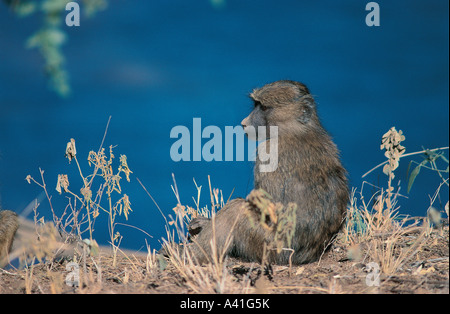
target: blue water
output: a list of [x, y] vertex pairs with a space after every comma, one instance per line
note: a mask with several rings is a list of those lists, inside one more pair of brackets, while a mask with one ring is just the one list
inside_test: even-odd
[[[170, 186], [174, 172], [183, 203], [194, 205], [192, 198], [197, 195], [193, 178], [203, 187], [202, 205], [209, 205], [208, 174], [214, 186], [222, 189], [226, 199], [234, 188], [233, 197], [244, 196], [252, 189], [252, 162], [172, 162], [169, 152], [174, 140], [168, 136], [175, 125], [184, 125], [191, 129], [194, 116], [202, 119], [202, 125], [235, 126], [250, 112], [251, 105], [247, 95], [253, 88], [278, 79], [292, 79], [304, 82], [315, 96], [322, 121], [342, 152], [342, 160], [348, 170], [352, 186], [361, 188], [361, 175], [386, 159], [379, 147], [381, 137], [392, 125], [405, 132], [407, 152], [445, 146], [449, 143], [448, 1], [378, 1], [381, 9], [381, 27], [368, 27], [365, 23], [367, 1], [227, 0], [224, 8], [216, 9], [207, 1], [130, 1], [126, 3], [110, 0], [108, 9], [89, 20], [82, 17], [80, 27], [68, 29], [69, 41], [64, 47], [73, 95], [65, 100], [47, 89], [48, 84], [42, 70], [43, 61], [36, 50], [26, 50], [24, 43], [40, 24], [40, 16], [19, 19], [0, 2], [0, 198], [2, 207], [20, 212], [42, 192], [39, 187], [27, 184], [24, 178], [29, 174], [39, 180], [39, 167], [45, 170], [45, 177], [57, 211], [62, 211], [67, 200], [54, 190], [58, 173], [68, 173], [72, 189], [77, 192], [81, 185], [75, 164], [69, 165], [64, 156], [66, 143], [72, 137], [76, 139], [78, 155], [86, 175], [90, 170], [85, 159], [90, 150], [98, 150], [108, 118], [112, 116], [104, 146], [116, 145], [115, 155], [126, 154], [133, 173], [131, 183], [122, 181], [122, 189], [130, 196], [133, 211], [127, 223], [143, 229], [154, 237], [147, 241], [156, 249], [160, 238], [165, 235], [164, 220], [151, 200], [135, 179], [139, 178], [158, 203], [165, 215], [171, 214], [176, 201]], [[413, 215], [425, 215], [431, 196], [441, 181], [435, 173], [422, 170], [409, 196], [406, 192], [406, 172], [409, 160], [402, 161], [396, 178], [402, 180], [402, 193], [410, 198], [401, 200], [401, 212]], [[119, 225], [123, 239], [122, 246], [137, 249], [144, 245], [145, 235], [134, 229]], [[106, 215], [97, 220], [95, 236], [99, 243], [107, 242]], [[366, 178], [372, 183], [382, 185], [387, 180], [380, 170]], [[44, 198], [38, 212], [50, 219], [48, 206]], [[447, 188], [442, 195], [441, 204], [448, 202]]]

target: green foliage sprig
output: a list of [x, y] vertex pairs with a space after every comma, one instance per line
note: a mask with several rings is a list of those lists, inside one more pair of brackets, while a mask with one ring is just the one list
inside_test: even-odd
[[[66, 63], [62, 48], [67, 41], [67, 35], [64, 29], [64, 23], [65, 17], [69, 12], [65, 10], [68, 0], [3, 0], [19, 17], [27, 17], [36, 14], [41, 15], [43, 21], [41, 27], [27, 39], [25, 46], [30, 49], [37, 49], [44, 59], [44, 71], [48, 77], [50, 88], [54, 90], [57, 94], [63, 97], [67, 97], [71, 92], [68, 73], [66, 69]], [[82, 11], [86, 17], [90, 17], [100, 10], [105, 9], [107, 4], [106, 0], [82, 0]]]

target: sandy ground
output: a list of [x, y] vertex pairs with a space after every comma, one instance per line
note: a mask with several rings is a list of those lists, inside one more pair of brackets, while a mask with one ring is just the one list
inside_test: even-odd
[[[369, 267], [370, 256], [366, 255], [363, 244], [358, 247], [361, 256], [360, 260], [350, 259], [348, 252], [356, 248], [349, 248], [338, 239], [327, 253], [323, 255], [320, 261], [300, 266], [286, 266], [272, 265], [263, 267], [258, 264], [244, 263], [229, 257], [226, 261], [226, 270], [222, 272], [219, 281], [209, 266], [197, 266], [190, 275], [182, 272], [169, 261], [157, 259], [157, 263], [149, 264], [145, 254], [118, 255], [116, 267], [112, 267], [112, 255], [103, 253], [94, 258], [88, 257], [84, 265], [79, 267], [79, 287], [70, 287], [66, 283], [76, 278], [72, 276], [74, 269], [68, 267], [68, 262], [35, 264], [32, 268], [19, 270], [11, 268], [0, 271], [0, 293], [4, 294], [91, 293], [129, 293], [162, 294], [222, 293], [317, 294], [339, 293], [350, 294], [365, 294], [372, 293], [395, 294], [421, 294], [425, 293], [438, 294], [449, 293], [449, 232], [447, 226], [442, 229], [433, 231], [427, 238], [425, 243], [416, 253], [406, 260], [400, 268], [390, 275]], [[407, 247], [413, 244], [417, 235], [407, 234], [398, 242], [398, 247]]]

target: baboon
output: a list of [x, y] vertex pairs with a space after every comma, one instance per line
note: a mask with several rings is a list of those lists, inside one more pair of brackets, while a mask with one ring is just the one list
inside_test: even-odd
[[[253, 91], [250, 96], [254, 104], [254, 110], [241, 123], [243, 127], [274, 126], [278, 126], [278, 166], [273, 172], [261, 172], [259, 166], [261, 162], [257, 156], [254, 171], [254, 189], [262, 189], [272, 196], [273, 202], [278, 202], [286, 206], [290, 203], [296, 203], [296, 224], [290, 251], [283, 251], [279, 254], [272, 253], [266, 256], [269, 263], [286, 264], [290, 261], [294, 264], [301, 264], [316, 261], [327, 248], [331, 240], [340, 230], [345, 219], [349, 195], [346, 171], [341, 164], [336, 146], [319, 121], [314, 100], [307, 87], [299, 82], [285, 80], [272, 83]], [[264, 244], [271, 240], [272, 234], [260, 226], [251, 226], [248, 215], [249, 202], [243, 199], [234, 199], [226, 204], [216, 215], [214, 221], [202, 218], [192, 220], [189, 226], [192, 242], [187, 246], [191, 253], [200, 264], [211, 261], [212, 252], [211, 243], [215, 246], [220, 255], [226, 248], [225, 254], [247, 261], [262, 262]], [[268, 132], [267, 143], [272, 140]]]
[[0, 268], [5, 263], [5, 259], [9, 252], [11, 248], [13, 241], [14, 237], [19, 226], [18, 218], [17, 214], [11, 211], [7, 210], [1, 211], [0, 209]]
[[56, 261], [72, 257], [77, 243], [67, 238], [63, 238], [52, 223], [40, 224], [38, 225], [34, 222], [18, 215], [12, 211], [8, 210], [0, 210], [0, 267], [3, 267], [17, 258], [25, 260], [30, 257], [35, 256], [39, 259], [46, 258], [50, 258]]

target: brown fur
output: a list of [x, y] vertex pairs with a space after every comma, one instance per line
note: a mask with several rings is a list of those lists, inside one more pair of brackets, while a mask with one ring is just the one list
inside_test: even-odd
[[0, 212], [0, 268], [5, 261], [4, 260], [8, 254], [11, 248], [13, 241], [13, 239], [19, 226], [17, 214], [11, 211], [5, 210]]
[[[252, 92], [250, 96], [255, 103], [255, 108], [249, 116], [241, 122], [243, 126], [278, 126], [278, 168], [272, 172], [259, 172], [260, 161], [256, 159], [254, 174], [255, 189], [263, 189], [273, 197], [273, 201], [286, 205], [290, 202], [297, 203], [296, 225], [292, 247], [294, 251], [291, 262], [298, 264], [312, 262], [318, 259], [331, 240], [339, 231], [345, 218], [347, 203], [349, 199], [346, 172], [339, 159], [337, 147], [322, 126], [317, 115], [315, 102], [306, 86], [300, 83], [291, 81], [276, 81]], [[214, 236], [219, 253], [224, 249], [226, 240], [231, 235], [232, 239], [226, 253], [244, 260], [261, 262], [263, 254], [263, 247], [273, 236], [260, 226], [252, 227], [244, 213], [249, 207], [247, 201], [240, 199], [231, 201], [218, 212], [214, 222], [193, 220], [192, 224], [196, 233], [190, 246], [191, 252], [201, 264], [211, 259], [210, 241]], [[287, 264], [290, 252], [285, 251], [277, 255], [272, 254], [268, 262], [282, 264]]]

